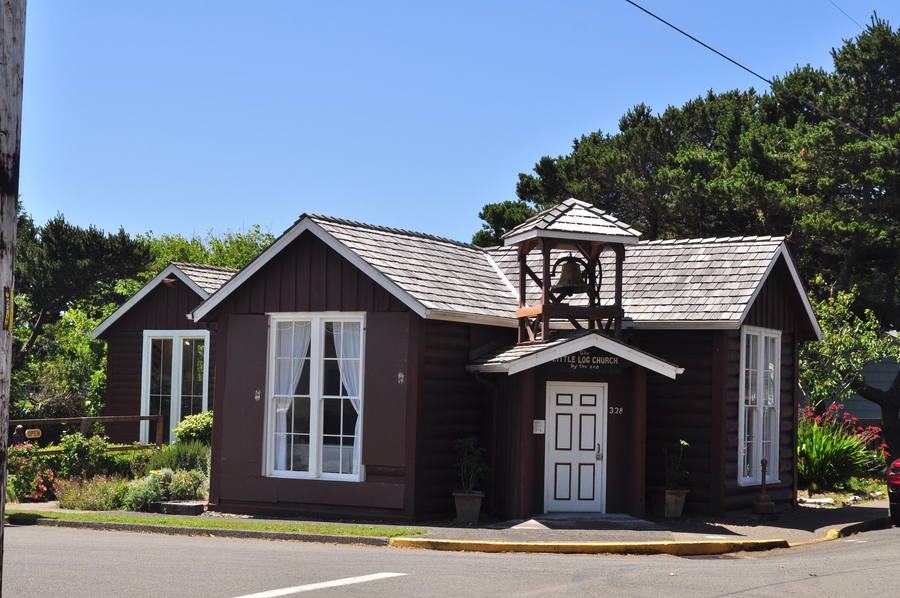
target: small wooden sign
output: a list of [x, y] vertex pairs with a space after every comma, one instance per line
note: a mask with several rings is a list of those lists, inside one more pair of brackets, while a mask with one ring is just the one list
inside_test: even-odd
[[28, 439], [36, 439], [41, 437], [42, 433], [41, 429], [27, 429], [25, 432], [25, 437]]
[[617, 374], [621, 372], [621, 361], [619, 357], [593, 347], [550, 361], [549, 368], [551, 372], [584, 372], [608, 374]]
[[4, 306], [3, 329], [8, 331], [12, 330], [13, 324], [14, 300], [14, 294], [13, 289], [9, 287], [4, 287]]

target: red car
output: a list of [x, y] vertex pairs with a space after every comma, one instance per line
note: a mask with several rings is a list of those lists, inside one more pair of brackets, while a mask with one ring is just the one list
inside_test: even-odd
[[897, 459], [890, 465], [888, 479], [888, 495], [890, 506], [890, 516], [895, 526], [900, 526], [900, 459]]

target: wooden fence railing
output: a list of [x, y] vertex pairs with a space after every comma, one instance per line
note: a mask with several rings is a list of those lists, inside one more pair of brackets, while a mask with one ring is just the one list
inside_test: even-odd
[[[9, 428], [19, 425], [26, 426], [73, 423], [79, 423], [82, 434], [86, 434], [89, 428], [89, 424], [97, 422], [108, 423], [143, 421], [157, 420], [156, 435], [156, 446], [161, 449], [163, 441], [163, 415], [137, 415], [133, 416], [108, 416], [86, 417], [57, 418], [27, 419], [9, 420]], [[107, 450], [111, 451], [119, 451], [132, 450], [133, 447], [127, 446], [122, 447], [112, 447]], [[51, 454], [55, 451], [48, 451], [47, 454]]]

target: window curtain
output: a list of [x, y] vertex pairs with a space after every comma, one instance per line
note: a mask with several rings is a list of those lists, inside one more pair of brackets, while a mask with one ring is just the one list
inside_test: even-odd
[[[293, 335], [291, 350], [291, 377], [278, 375], [276, 394], [275, 403], [275, 461], [274, 470], [288, 470], [287, 419], [297, 386], [301, 377], [309, 348], [311, 332], [311, 322], [295, 322], [292, 327]], [[278, 331], [282, 334], [287, 332], [287, 328]], [[277, 357], [289, 357], [284, 354]], [[278, 343], [279, 350], [282, 344]]]
[[334, 328], [333, 336], [342, 384], [346, 391], [351, 404], [356, 412], [357, 416], [354, 434], [355, 438], [353, 453], [353, 461], [350, 473], [356, 473], [356, 469], [359, 462], [361, 420], [360, 413], [361, 406], [360, 391], [361, 361], [360, 356], [361, 334], [361, 327], [359, 323], [352, 323], [344, 322]]

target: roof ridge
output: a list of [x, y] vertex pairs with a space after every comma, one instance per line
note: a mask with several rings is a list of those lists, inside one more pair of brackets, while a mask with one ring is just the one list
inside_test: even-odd
[[308, 217], [313, 220], [317, 220], [361, 228], [410, 236], [448, 243], [466, 248], [484, 252], [484, 248], [482, 248], [473, 244], [426, 233], [366, 223], [332, 216], [304, 213], [298, 220], [298, 222]]
[[661, 245], [715, 243], [738, 242], [765, 242], [776, 241], [781, 242], [785, 241], [786, 236], [770, 235], [772, 236], [743, 236], [721, 237], [694, 238], [684, 239], [646, 240], [639, 241], [639, 245]]

